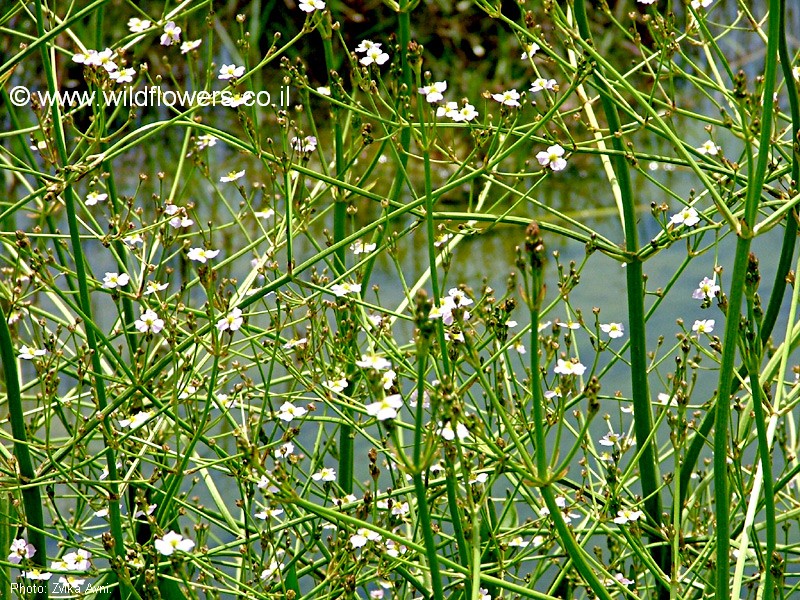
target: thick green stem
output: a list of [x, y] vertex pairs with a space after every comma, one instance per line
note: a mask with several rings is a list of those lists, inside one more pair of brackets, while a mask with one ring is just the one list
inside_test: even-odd
[[[630, 345], [632, 397], [634, 413], [634, 428], [637, 445], [641, 448], [639, 462], [645, 510], [656, 531], [661, 526], [661, 500], [659, 491], [660, 479], [657, 461], [657, 448], [655, 436], [650, 440], [653, 427], [647, 371], [646, 326], [644, 303], [644, 290], [642, 262], [636, 258], [627, 264], [626, 275]], [[636, 204], [625, 154], [626, 150], [621, 136], [622, 128], [617, 110], [604, 79], [597, 74], [595, 80], [608, 124], [615, 153], [612, 160], [621, 196], [626, 250], [633, 255], [638, 251], [638, 242], [636, 218]], [[671, 557], [667, 547], [661, 545], [663, 538], [654, 532], [651, 536], [653, 558], [665, 573], [671, 573]], [[591, 43], [591, 34], [586, 13], [585, 0], [575, 0], [575, 18], [581, 36], [587, 43]], [[668, 597], [668, 590], [662, 588], [660, 593]]]
[[[36, 548], [36, 552], [32, 558], [34, 564], [45, 570], [47, 557], [41, 497], [39, 487], [30, 484], [35, 480], [35, 472], [28, 444], [17, 366], [17, 360], [11, 337], [6, 315], [0, 305], [0, 356], [5, 377], [5, 385], [13, 437], [14, 454], [18, 465], [23, 503], [24, 507], [28, 542]], [[35, 595], [37, 599], [48, 598], [47, 586], [42, 586], [44, 591]], [[8, 545], [0, 549], [7, 553]]]

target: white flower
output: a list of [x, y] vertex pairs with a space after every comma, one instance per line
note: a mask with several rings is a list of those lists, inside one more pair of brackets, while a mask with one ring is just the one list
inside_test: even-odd
[[434, 82], [428, 85], [419, 88], [418, 92], [426, 96], [426, 100], [430, 103], [436, 103], [444, 99], [443, 93], [447, 90], [447, 81], [441, 81], [439, 82]]
[[468, 484], [479, 484], [477, 483], [484, 484], [488, 479], [490, 474], [483, 472], [475, 475], [471, 475], [468, 479]]
[[165, 323], [163, 319], [159, 318], [158, 314], [151, 309], [146, 309], [141, 315], [139, 319], [133, 323], [135, 327], [140, 333], [149, 333], [158, 334], [163, 328]]
[[336, 471], [332, 468], [324, 467], [319, 471], [311, 475], [311, 479], [315, 481], [332, 482], [336, 480]]
[[137, 429], [153, 417], [152, 411], [140, 411], [128, 419], [124, 419], [119, 422], [121, 427], [127, 427], [132, 430]]
[[697, 150], [700, 154], [706, 154], [710, 155], [715, 156], [721, 151], [721, 147], [717, 145], [711, 140], [708, 140], [701, 145]]
[[342, 297], [348, 294], [355, 294], [360, 293], [362, 288], [361, 284], [357, 284], [347, 282], [340, 284], [335, 284], [331, 286], [331, 291], [338, 297]]
[[244, 94], [237, 92], [230, 96], [223, 97], [222, 104], [229, 107], [236, 107], [244, 105], [253, 98], [253, 92], [247, 90]]
[[210, 134], [203, 134], [198, 136], [195, 145], [198, 150], [202, 150], [206, 148], [211, 147], [216, 145], [217, 139], [214, 135]]
[[703, 8], [707, 8], [712, 4], [713, 0], [692, 0], [691, 4], [692, 8], [696, 10], [702, 7]]
[[478, 593], [478, 600], [492, 600], [492, 597], [489, 592], [487, 588], [480, 587]]
[[261, 581], [265, 581], [272, 578], [275, 574], [280, 572], [284, 567], [284, 563], [279, 563], [273, 559], [270, 563], [268, 567], [263, 570], [260, 576]]
[[277, 417], [282, 421], [289, 422], [296, 418], [301, 418], [308, 412], [306, 408], [296, 406], [290, 402], [284, 402], [280, 407]]
[[367, 52], [371, 49], [380, 49], [382, 45], [381, 43], [372, 42], [371, 40], [364, 40], [356, 47], [355, 51], [363, 53]]
[[644, 4], [649, 5], [653, 4], [658, 0], [637, 0], [640, 4]]
[[517, 91], [512, 89], [513, 90], [508, 90], [501, 93], [492, 94], [492, 98], [503, 105], [515, 107], [520, 107], [520, 103], [518, 101], [521, 96]]
[[458, 117], [453, 119], [454, 121], [461, 122], [466, 121], [468, 122], [473, 120], [479, 116], [479, 113], [475, 109], [473, 105], [466, 103], [457, 112]]
[[522, 60], [527, 60], [531, 58], [540, 50], [540, 46], [535, 43], [531, 43], [524, 46], [525, 49], [522, 54], [521, 57]]
[[237, 180], [241, 178], [245, 175], [245, 169], [240, 171], [230, 171], [227, 175], [220, 177], [220, 182], [232, 182]]
[[218, 79], [222, 80], [226, 80], [234, 78], [239, 78], [244, 74], [245, 70], [245, 66], [237, 66], [233, 64], [229, 65], [223, 64], [219, 72]]
[[637, 520], [644, 516], [643, 511], [624, 509], [620, 509], [617, 514], [613, 521], [617, 524], [623, 525], [629, 522], [632, 522]]
[[365, 56], [360, 59], [360, 63], [365, 66], [372, 64], [382, 65], [390, 59], [389, 55], [381, 50], [379, 47], [374, 46], [367, 50]]
[[713, 299], [720, 290], [720, 286], [715, 283], [715, 279], [710, 279], [706, 277], [698, 283], [698, 287], [692, 294], [692, 299]]
[[73, 575], [65, 576], [60, 576], [58, 581], [60, 586], [64, 589], [76, 592], [79, 592], [81, 587], [85, 583], [85, 579], [79, 578]]
[[296, 152], [311, 153], [316, 150], [318, 142], [316, 136], [305, 136], [302, 140], [294, 136], [291, 141], [291, 146]]
[[195, 547], [195, 543], [191, 539], [185, 538], [180, 534], [173, 531], [170, 531], [161, 537], [155, 539], [154, 544], [157, 551], [164, 556], [170, 556], [176, 551], [189, 552]]
[[235, 331], [239, 329], [243, 323], [242, 311], [238, 308], [233, 308], [226, 316], [218, 320], [215, 327], [220, 331]]
[[392, 369], [390, 369], [381, 374], [381, 382], [382, 386], [385, 390], [389, 390], [395, 382], [396, 376], [396, 372]]
[[512, 346], [519, 354], [523, 355], [527, 353], [526, 347], [525, 346], [521, 340], [517, 340]]
[[269, 518], [276, 518], [285, 512], [281, 509], [268, 507], [261, 511], [254, 514], [255, 517], [261, 520], [265, 520]]
[[507, 546], [512, 547], [518, 547], [522, 548], [527, 547], [530, 543], [530, 541], [526, 540], [520, 536], [517, 536], [510, 540]]
[[20, 564], [22, 560], [32, 558], [36, 552], [36, 548], [25, 540], [26, 539], [19, 538], [14, 539], [10, 547], [10, 552], [7, 560], [13, 564]]
[[448, 102], [443, 106], [439, 106], [437, 109], [436, 116], [438, 117], [445, 116], [454, 120], [455, 121], [459, 111], [459, 107], [457, 102]]
[[129, 29], [132, 33], [141, 33], [150, 28], [151, 24], [151, 21], [133, 17], [128, 20], [127, 25]]
[[72, 58], [73, 62], [80, 64], [84, 64], [90, 66], [96, 64], [95, 58], [97, 53], [96, 50], [90, 49], [85, 52], [80, 52], [73, 55]]
[[194, 247], [189, 250], [188, 255], [189, 260], [190, 260], [202, 263], [206, 263], [207, 260], [215, 258], [219, 254], [220, 250], [211, 250], [203, 248], [198, 247]]
[[170, 226], [176, 229], [183, 228], [187, 228], [191, 227], [194, 223], [194, 221], [186, 216], [182, 215], [171, 218], [169, 221]]
[[626, 586], [631, 585], [635, 582], [634, 581], [626, 578], [622, 573], [617, 573], [612, 580], [611, 578], [604, 579], [603, 583], [607, 586], [612, 586], [618, 583]]
[[135, 233], [130, 235], [123, 238], [123, 241], [127, 246], [132, 248], [138, 246], [143, 246], [144, 242], [144, 239], [142, 235], [138, 233]]
[[176, 26], [175, 21], [170, 21], [165, 24], [160, 41], [161, 45], [169, 46], [180, 41], [181, 28]]
[[558, 91], [558, 87], [557, 83], [555, 79], [546, 79], [541, 77], [534, 80], [530, 88], [530, 91], [536, 93], [544, 90], [551, 91]]
[[607, 447], [611, 447], [622, 441], [624, 435], [612, 432], [608, 432], [599, 440], [599, 444]]
[[19, 357], [24, 360], [31, 360], [37, 357], [43, 356], [47, 353], [45, 349], [39, 349], [30, 347], [26, 345], [22, 345], [20, 349]]
[[148, 281], [145, 286], [144, 295], [149, 295], [161, 291], [165, 290], [169, 285], [165, 283], [161, 284], [155, 281]]
[[283, 459], [293, 454], [295, 447], [292, 442], [287, 442], [283, 444], [276, 450], [275, 449], [274, 456], [277, 459]]
[[65, 554], [60, 561], [65, 568], [60, 570], [79, 571], [88, 571], [91, 567], [90, 559], [92, 554], [88, 551], [83, 549], [79, 549], [76, 551]]
[[704, 320], [695, 320], [691, 330], [698, 333], [709, 333], [713, 332], [715, 321], [714, 319], [708, 319]]
[[341, 378], [325, 381], [323, 384], [326, 388], [336, 393], [340, 393], [344, 391], [348, 384], [348, 380], [344, 377], [339, 377]]
[[309, 13], [320, 10], [324, 10], [326, 6], [325, 2], [321, 0], [301, 0], [299, 7], [302, 11]]
[[290, 340], [283, 345], [283, 349], [290, 350], [298, 346], [303, 347], [307, 344], [307, 338], [303, 337], [304, 338]]
[[329, 86], [320, 86], [316, 88], [316, 91], [320, 94], [324, 96], [331, 96], [331, 91]]
[[94, 66], [98, 66], [104, 68], [109, 73], [116, 71], [118, 67], [114, 61], [115, 55], [114, 51], [109, 48], [107, 48], [102, 51], [94, 54], [92, 58], [92, 62]]
[[365, 528], [359, 528], [356, 534], [350, 537], [350, 542], [353, 548], [360, 548], [366, 545], [368, 541], [380, 541], [383, 537], [378, 533]]
[[136, 74], [136, 70], [132, 68], [126, 68], [119, 71], [116, 71], [109, 74], [110, 79], [114, 80], [117, 84], [127, 83], [131, 83], [133, 80], [133, 78]]
[[564, 148], [557, 144], [548, 147], [547, 151], [542, 151], [537, 154], [536, 157], [541, 166], [549, 166], [554, 171], [561, 171], [566, 167], [567, 163], [563, 156], [565, 152]]
[[200, 38], [196, 40], [183, 42], [180, 47], [181, 54], [186, 54], [193, 50], [197, 49], [201, 45], [202, 41]]
[[401, 394], [391, 394], [380, 401], [366, 405], [366, 410], [369, 415], [375, 417], [380, 421], [383, 421], [396, 418], [399, 410], [403, 405], [403, 400]]
[[674, 226], [685, 225], [690, 227], [696, 225], [700, 220], [698, 213], [693, 207], [684, 207], [677, 213], [671, 216], [669, 224]]
[[391, 362], [387, 359], [383, 357], [372, 354], [369, 355], [363, 354], [360, 360], [356, 361], [356, 365], [362, 368], [380, 370], [386, 370], [391, 368]]
[[47, 581], [52, 577], [52, 573], [48, 572], [43, 572], [38, 569], [33, 569], [29, 571], [22, 571], [21, 575], [29, 580], [38, 581]]
[[256, 218], [263, 219], [267, 219], [271, 218], [274, 214], [274, 210], [270, 208], [259, 211], [255, 211], [253, 214]]
[[366, 243], [359, 241], [355, 241], [350, 247], [350, 248], [354, 255], [369, 253], [373, 252], [376, 248], [376, 243]]
[[127, 273], [106, 272], [103, 281], [103, 288], [112, 289], [128, 285], [130, 278]]
[[95, 205], [99, 202], [105, 201], [108, 196], [104, 193], [99, 193], [96, 191], [92, 191], [87, 194], [85, 201], [86, 206], [91, 206]]
[[584, 374], [586, 367], [579, 362], [567, 361], [558, 358], [556, 367], [554, 369], [554, 373], [562, 375], [575, 375], [580, 376]]
[[796, 80], [800, 81], [800, 66], [796, 66], [792, 68], [792, 74], [795, 80]]
[[624, 326], [620, 323], [616, 323], [612, 322], [607, 324], [600, 324], [600, 328], [604, 333], [608, 334], [609, 337], [613, 339], [622, 337], [624, 334]]
[[443, 425], [440, 421], [440, 426], [439, 433], [442, 438], [448, 441], [453, 441], [457, 436], [459, 440], [467, 439], [470, 435], [468, 429], [461, 423], [457, 423], [455, 430], [453, 430], [451, 421], [449, 421]]

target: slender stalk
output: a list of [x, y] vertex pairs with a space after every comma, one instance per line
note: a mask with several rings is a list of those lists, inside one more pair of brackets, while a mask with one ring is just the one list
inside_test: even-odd
[[[44, 533], [43, 508], [39, 487], [32, 484], [36, 476], [29, 448], [17, 366], [17, 360], [5, 312], [0, 304], [0, 356], [2, 363], [13, 438], [14, 453], [18, 465], [28, 540], [37, 550], [31, 561], [43, 570], [47, 567], [47, 551]], [[35, 593], [37, 599], [46, 599], [48, 595], [48, 586], [41, 586], [45, 591]], [[10, 522], [6, 524], [0, 524], [4, 529], [11, 526]], [[6, 552], [9, 546], [4, 546], [1, 551]]]
[[[660, 477], [657, 461], [656, 438], [648, 442], [653, 426], [647, 370], [646, 327], [644, 304], [643, 262], [637, 258], [627, 263], [626, 275], [630, 346], [631, 379], [635, 437], [640, 450], [639, 466], [646, 513], [656, 531], [661, 527], [661, 517]], [[636, 221], [636, 200], [634, 195], [622, 137], [622, 127], [617, 110], [604, 79], [597, 73], [594, 81], [599, 93], [608, 125], [614, 150], [613, 163], [621, 196], [626, 250], [634, 255], [638, 250], [638, 239]], [[649, 536], [653, 545], [653, 557], [661, 569], [668, 575], [671, 571], [671, 554], [661, 545], [662, 539], [656, 532]], [[581, 37], [589, 44], [592, 39], [586, 12], [585, 0], [575, 0], [575, 17]], [[668, 596], [669, 590], [661, 588], [659, 593], [661, 597]]]
[[[113, 552], [120, 560], [124, 559], [126, 552], [121, 521], [116, 453], [113, 448], [114, 434], [107, 419], [103, 419], [102, 427], [108, 472], [109, 504], [109, 517], [113, 546]], [[71, 184], [65, 184], [63, 194], [78, 286], [80, 307], [89, 320], [93, 320], [91, 302], [89, 296], [86, 266], [75, 207], [76, 200], [74, 190]], [[87, 343], [91, 353], [92, 366], [95, 373], [93, 382], [99, 411], [104, 412], [108, 405], [106, 396], [101, 355], [94, 330], [91, 326], [87, 325], [85, 329]], [[69, 162], [59, 105], [54, 101], [50, 107], [50, 111], [58, 156], [62, 167], [68, 166]], [[49, 91], [52, 97], [58, 92], [48, 46], [44, 44], [41, 48], [41, 57]], [[37, 32], [40, 39], [45, 37], [43, 6], [41, 0], [36, 0], [35, 9]], [[119, 583], [129, 592], [130, 585], [126, 578], [119, 577]]]

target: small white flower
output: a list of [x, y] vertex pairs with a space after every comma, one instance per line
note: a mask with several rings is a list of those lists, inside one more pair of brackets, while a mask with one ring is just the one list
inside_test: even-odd
[[218, 320], [215, 327], [220, 331], [235, 331], [239, 329], [243, 323], [242, 311], [238, 308], [233, 308], [226, 316]]
[[284, 563], [279, 563], [273, 559], [270, 563], [268, 567], [263, 570], [260, 576], [261, 581], [265, 581], [272, 578], [275, 574], [280, 572], [284, 567]]
[[380, 49], [383, 44], [379, 43], [373, 42], [369, 40], [364, 40], [356, 47], [355, 51], [358, 52], [363, 53], [367, 52], [371, 49]]
[[259, 211], [255, 211], [253, 214], [256, 218], [261, 219], [267, 219], [271, 218], [274, 214], [274, 210], [269, 208]]
[[80, 52], [73, 55], [72, 58], [73, 62], [80, 64], [84, 64], [88, 66], [92, 66], [96, 64], [95, 58], [98, 51], [90, 49], [85, 52]]
[[301, 0], [299, 7], [301, 10], [307, 13], [311, 13], [315, 11], [324, 10], [326, 6], [325, 2], [321, 0]]
[[521, 340], [517, 340], [512, 346], [519, 354], [523, 355], [527, 353], [526, 347], [525, 346]]
[[382, 65], [389, 60], [390, 56], [378, 47], [374, 46], [366, 51], [366, 55], [360, 59], [360, 63], [365, 66], [372, 64]]
[[492, 98], [503, 105], [515, 107], [520, 107], [519, 99], [521, 97], [518, 91], [511, 89], [513, 90], [508, 90], [501, 93], [492, 94]]
[[220, 250], [212, 250], [198, 247], [194, 247], [189, 250], [188, 255], [188, 259], [196, 262], [205, 263], [209, 260], [215, 258], [219, 254]]
[[564, 148], [559, 145], [552, 145], [545, 151], [537, 153], [536, 158], [541, 166], [549, 166], [554, 171], [560, 171], [566, 168], [567, 164], [563, 156], [565, 152]]
[[277, 416], [281, 421], [290, 422], [296, 418], [301, 418], [308, 412], [306, 408], [296, 406], [290, 402], [284, 402], [280, 407]]
[[109, 74], [110, 79], [114, 80], [117, 84], [129, 83], [133, 83], [133, 78], [136, 74], [136, 70], [132, 68], [126, 68], [119, 71], [116, 71]]
[[133, 17], [128, 20], [127, 25], [129, 29], [133, 33], [141, 33], [145, 31], [150, 28], [152, 24], [151, 21]]
[[473, 120], [479, 116], [478, 112], [472, 104], [465, 103], [457, 112], [457, 116], [453, 117], [453, 120], [457, 122], [468, 122]]
[[85, 202], [86, 206], [95, 206], [98, 202], [102, 202], [106, 200], [108, 196], [104, 193], [99, 193], [96, 191], [91, 191], [86, 195]]
[[156, 281], [148, 281], [145, 286], [144, 295], [150, 295], [157, 292], [167, 289], [168, 285], [167, 283], [161, 284]]
[[124, 419], [119, 422], [121, 427], [126, 427], [134, 430], [140, 427], [149, 420], [153, 417], [152, 411], [140, 411], [128, 419]]
[[129, 284], [130, 279], [129, 275], [125, 273], [106, 272], [103, 281], [103, 288], [110, 289], [114, 289], [118, 287], [124, 287]]
[[175, 551], [185, 552], [189, 552], [195, 547], [195, 543], [191, 539], [185, 538], [180, 534], [173, 531], [170, 531], [160, 538], [155, 539], [154, 544], [157, 551], [164, 556], [171, 556]]
[[201, 45], [202, 41], [200, 38], [196, 40], [183, 42], [180, 47], [181, 54], [186, 54], [196, 49]]
[[531, 43], [524, 46], [525, 50], [523, 52], [521, 56], [521, 60], [526, 60], [530, 59], [540, 50], [540, 46], [535, 43]]
[[599, 444], [603, 446], [611, 447], [621, 442], [624, 436], [623, 434], [619, 434], [612, 432], [608, 432], [599, 440]]
[[184, 215], [172, 217], [169, 221], [170, 226], [176, 229], [187, 228], [191, 227], [194, 223], [192, 219]]
[[397, 374], [393, 369], [389, 369], [381, 374], [381, 382], [382, 386], [385, 390], [389, 390], [393, 386], [396, 379]]
[[713, 332], [715, 321], [714, 319], [706, 319], [704, 320], [695, 320], [695, 321], [692, 327], [692, 331], [702, 334], [705, 333], [709, 333]]
[[94, 54], [92, 58], [93, 65], [101, 67], [105, 69], [109, 74], [119, 69], [114, 61], [115, 55], [114, 51], [109, 48], [107, 48], [102, 51]]
[[181, 28], [176, 26], [175, 21], [170, 21], [165, 24], [160, 41], [161, 45], [169, 46], [180, 41]]
[[324, 96], [331, 96], [331, 91], [329, 86], [320, 86], [316, 88], [316, 91], [320, 94]]
[[616, 323], [612, 322], [607, 324], [600, 324], [600, 329], [610, 337], [610, 338], [614, 339], [622, 337], [624, 334], [624, 326], [620, 323]]
[[622, 525], [639, 520], [639, 519], [645, 515], [642, 511], [625, 509], [618, 510], [617, 517], [613, 518], [614, 523]]
[[551, 91], [558, 91], [558, 87], [557, 83], [555, 79], [546, 79], [541, 77], [534, 80], [530, 88], [530, 91], [535, 93], [540, 92], [544, 90]]
[[220, 182], [232, 182], [244, 177], [245, 173], [245, 169], [240, 171], [230, 171], [227, 175], [220, 177]]
[[692, 294], [692, 299], [713, 299], [720, 290], [720, 286], [715, 283], [715, 279], [710, 279], [706, 277], [699, 282], [698, 287]]
[[336, 393], [340, 393], [344, 391], [348, 384], [348, 380], [344, 377], [339, 377], [341, 378], [325, 381], [323, 384], [326, 388]]
[[211, 147], [216, 145], [217, 139], [214, 135], [210, 134], [203, 134], [198, 136], [195, 143], [196, 149], [201, 150], [206, 148]]
[[360, 293], [362, 288], [361, 284], [356, 284], [348, 282], [345, 282], [341, 284], [335, 284], [331, 286], [331, 292], [333, 292], [335, 296], [342, 297], [348, 294], [356, 294]]
[[318, 142], [316, 136], [305, 136], [302, 140], [296, 137], [293, 137], [290, 144], [293, 149], [298, 152], [311, 153], [316, 150]]
[[29, 571], [22, 571], [21, 575], [29, 580], [36, 581], [47, 581], [52, 577], [52, 573], [48, 572], [43, 572], [38, 569], [33, 569]]
[[677, 213], [671, 216], [669, 224], [674, 226], [685, 225], [690, 227], [696, 225], [700, 220], [698, 213], [693, 207], [684, 207]]
[[324, 467], [319, 471], [311, 475], [311, 479], [315, 481], [332, 482], [336, 480], [336, 471], [332, 468]]
[[403, 405], [403, 400], [401, 394], [391, 394], [380, 401], [366, 405], [366, 410], [369, 415], [375, 417], [380, 421], [390, 420], [397, 417], [398, 411]]
[[37, 357], [43, 356], [47, 353], [45, 349], [39, 349], [30, 347], [26, 345], [22, 345], [20, 349], [19, 357], [24, 360], [31, 360]]
[[442, 438], [448, 441], [453, 441], [457, 436], [460, 441], [470, 437], [468, 429], [461, 423], [457, 423], [454, 431], [451, 421], [444, 424], [440, 423], [440, 428], [439, 433]]
[[517, 536], [508, 542], [508, 547], [518, 547], [523, 548], [527, 547], [530, 543], [530, 541], [526, 540], [521, 536]]
[[480, 587], [478, 593], [478, 600], [492, 600], [492, 597], [487, 588]]
[[558, 358], [556, 367], [554, 367], [554, 373], [562, 375], [575, 375], [580, 376], [584, 374], [586, 367], [579, 362], [567, 361]]
[[25, 540], [26, 539], [19, 538], [14, 539], [10, 547], [10, 552], [7, 560], [13, 564], [20, 564], [22, 560], [32, 558], [36, 553], [36, 548]]
[[151, 309], [146, 309], [141, 315], [139, 319], [133, 323], [135, 327], [140, 333], [149, 333], [158, 334], [163, 328], [165, 323], [163, 319], [159, 318], [158, 314]]
[[380, 541], [383, 537], [378, 533], [365, 528], [359, 528], [356, 534], [350, 537], [350, 542], [353, 548], [360, 548], [366, 545], [368, 541]]
[[468, 484], [484, 484], [488, 481], [489, 473], [483, 472], [475, 475], [471, 475], [468, 479]]
[[289, 340], [288, 342], [283, 345], [283, 349], [290, 350], [296, 347], [305, 347], [307, 344], [307, 338], [303, 337], [303, 338]]
[[376, 248], [376, 243], [366, 243], [359, 241], [355, 241], [350, 247], [350, 248], [354, 255], [364, 254], [373, 252]]
[[636, 0], [641, 4], [650, 5], [655, 3], [658, 0]]
[[284, 459], [293, 454], [295, 447], [292, 442], [286, 442], [276, 449], [273, 456], [277, 459]]
[[222, 80], [226, 80], [234, 78], [239, 78], [244, 74], [245, 70], [245, 66], [237, 66], [233, 64], [229, 65], [223, 64], [219, 72], [218, 79]]
[[356, 361], [356, 365], [362, 368], [380, 370], [386, 370], [391, 368], [391, 362], [387, 359], [383, 357], [372, 354], [369, 355], [363, 354], [360, 360]]
[[427, 103], [436, 103], [444, 99], [443, 93], [447, 90], [447, 81], [441, 81], [439, 82], [434, 82], [428, 85], [419, 88], [418, 92], [426, 96]]
[[792, 74], [795, 80], [800, 81], [800, 66], [796, 66], [792, 68]]
[[696, 10], [702, 7], [703, 8], [707, 8], [712, 4], [713, 0], [692, 0], [691, 4], [692, 8]]
[[717, 145], [711, 140], [708, 140], [701, 145], [697, 150], [700, 154], [715, 156], [721, 151], [721, 147]]

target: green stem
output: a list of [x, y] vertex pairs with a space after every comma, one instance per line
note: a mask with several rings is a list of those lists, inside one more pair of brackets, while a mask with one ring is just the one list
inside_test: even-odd
[[[634, 426], [636, 441], [641, 450], [639, 462], [645, 510], [656, 531], [661, 527], [661, 500], [659, 490], [660, 479], [657, 461], [657, 448], [655, 438], [648, 442], [653, 426], [647, 370], [646, 328], [642, 261], [637, 258], [627, 264], [626, 275], [630, 345], [632, 397], [634, 412]], [[617, 110], [607, 85], [600, 75], [596, 73], [595, 80], [608, 124], [615, 153], [612, 160], [621, 196], [626, 250], [633, 255], [638, 251], [638, 242], [636, 218], [636, 200], [634, 195], [621, 132], [622, 128]], [[671, 573], [671, 555], [661, 544], [662, 538], [656, 532], [649, 536], [653, 544], [652, 556], [665, 573]], [[585, 0], [575, 0], [575, 19], [581, 36], [587, 43], [591, 43], [591, 34], [586, 13]], [[668, 597], [669, 590], [662, 587], [659, 595]]]
[[[17, 366], [17, 360], [5, 312], [0, 305], [0, 356], [2, 363], [13, 438], [14, 454], [17, 461], [25, 515], [28, 542], [37, 549], [31, 561], [43, 570], [46, 569], [47, 550], [44, 533], [43, 508], [39, 487], [32, 484], [35, 478], [35, 472], [28, 444]], [[42, 586], [44, 591], [36, 594], [36, 599], [46, 599], [48, 595], [48, 586]], [[6, 552], [9, 546], [4, 546], [1, 551]], [[10, 523], [1, 525], [11, 527]]]

